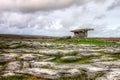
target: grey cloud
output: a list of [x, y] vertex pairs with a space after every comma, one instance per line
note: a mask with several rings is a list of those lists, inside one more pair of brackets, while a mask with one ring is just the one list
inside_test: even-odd
[[53, 9], [65, 7], [70, 5], [74, 3], [74, 2], [78, 2], [78, 0], [0, 0], [0, 10], [17, 10], [15, 11], [19, 10], [24, 11], [29, 11], [27, 12], [31, 11], [44, 10], [46, 10]]
[[59, 9], [63, 8], [68, 7], [74, 4], [79, 5], [85, 4], [86, 3], [90, 1], [95, 1], [96, 3], [101, 2], [103, 2], [103, 0], [0, 0], [0, 10], [7, 11], [5, 10], [10, 11], [18, 11], [29, 12], [42, 10], [40, 11], [46, 11], [50, 10]]
[[120, 7], [120, 0], [114, 0], [114, 3], [113, 1], [112, 5], [109, 6], [107, 10], [108, 10], [108, 11], [113, 9], [117, 7]]
[[94, 20], [95, 18], [95, 20], [98, 19], [102, 19], [106, 17], [105, 14], [103, 14], [101, 15], [95, 16]]

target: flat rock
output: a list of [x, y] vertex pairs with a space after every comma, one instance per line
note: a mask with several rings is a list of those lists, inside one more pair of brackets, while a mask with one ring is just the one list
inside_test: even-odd
[[42, 56], [38, 54], [22, 54], [22, 56], [18, 58], [21, 60], [29, 61], [33, 60], [37, 60]]
[[101, 58], [97, 59], [93, 59], [89, 61], [93, 63], [98, 62], [106, 61], [110, 61], [114, 60], [114, 58], [107, 56], [101, 56]]
[[107, 48], [109, 49], [104, 49], [105, 54], [106, 53], [115, 54], [120, 54], [120, 49], [118, 48]]
[[120, 70], [116, 71], [113, 71], [109, 72], [103, 76], [96, 79], [97, 80], [120, 80]]
[[56, 57], [49, 57], [45, 59], [42, 60], [45, 61], [50, 61], [56, 59]]
[[98, 62], [91, 64], [94, 66], [98, 67], [111, 69], [112, 68], [120, 68], [120, 60], [116, 61], [112, 61], [106, 62]]
[[21, 62], [17, 61], [13, 61], [15, 62], [9, 62], [7, 65], [6, 70], [12, 71], [16, 70], [20, 70], [21, 68]]
[[103, 72], [107, 71], [106, 70], [106, 69], [98, 67], [93, 66], [89, 64], [87, 65], [83, 65], [79, 66], [80, 68], [83, 72], [84, 73], [86, 74], [88, 79], [91, 79], [96, 76], [96, 74]]
[[39, 53], [47, 54], [51, 55], [49, 54], [54, 55], [64, 54], [68, 54], [74, 52], [76, 51], [74, 50], [66, 50], [54, 49], [49, 50], [51, 49], [46, 49], [44, 50], [39, 50]]
[[82, 56], [87, 57], [97, 57], [102, 55], [99, 53], [80, 53]]
[[11, 54], [0, 54], [0, 62], [5, 62], [12, 61], [16, 60], [16, 57], [20, 55], [13, 53], [9, 53]]
[[103, 61], [110, 61], [115, 59], [109, 56], [102, 56], [100, 59]]
[[15, 73], [10, 71], [5, 71], [7, 72], [3, 72], [5, 73], [1, 76], [4, 77], [16, 76], [16, 74]]
[[31, 62], [31, 67], [33, 68], [37, 68], [44, 67], [46, 68], [49, 67], [47, 68], [52, 67], [56, 66], [56, 64], [52, 62], [41, 62], [31, 61], [30, 64]]
[[81, 75], [81, 74], [80, 70], [76, 69], [70, 69], [68, 70], [58, 70], [58, 74], [62, 77], [72, 77], [70, 78], [76, 77]]
[[73, 56], [64, 56], [66, 57], [61, 57], [61, 60], [64, 61], [75, 61], [81, 59], [81, 57]]
[[59, 79], [60, 77], [57, 71], [55, 70], [47, 69], [33, 68], [28, 68], [26, 69], [15, 71], [17, 73], [26, 74], [38, 77], [48, 79]]

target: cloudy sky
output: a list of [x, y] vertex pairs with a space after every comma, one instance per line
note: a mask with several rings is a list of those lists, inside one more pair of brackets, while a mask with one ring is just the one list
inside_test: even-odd
[[120, 37], [120, 0], [0, 0], [0, 34], [24, 34], [29, 35], [27, 34], [34, 35], [39, 35], [58, 36], [66, 36], [71, 35], [73, 34], [69, 31], [71, 30], [79, 28], [93, 28], [96, 30], [89, 32], [89, 37]]

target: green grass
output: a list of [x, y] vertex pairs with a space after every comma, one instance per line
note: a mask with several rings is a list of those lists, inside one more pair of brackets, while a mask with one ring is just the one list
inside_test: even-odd
[[59, 39], [52, 41], [55, 43], [61, 43], [65, 44], [63, 43], [70, 44], [89, 44], [102, 45], [110, 45], [108, 46], [113, 45], [118, 45], [116, 43], [108, 42], [94, 39], [90, 39], [78, 38], [74, 38], [70, 39], [63, 39], [65, 40], [61, 39]]
[[27, 80], [27, 77], [23, 76], [15, 76], [11, 77], [4, 77], [3, 80]]
[[[12, 77], [4, 77], [3, 80], [50, 80], [48, 79], [43, 79], [35, 77], [31, 77], [33, 76], [29, 77], [19, 76], [14, 76]], [[87, 80], [85, 75], [83, 73], [83, 75], [71, 78], [72, 77], [62, 77], [59, 79], [57, 79], [57, 80]], [[56, 79], [54, 79], [55, 80], [56, 80]]]
[[4, 42], [0, 42], [0, 49], [2, 49], [9, 48], [7, 44], [7, 43]]
[[80, 75], [82, 76], [74, 77], [75, 78], [67, 77], [63, 77], [57, 80], [88, 80], [85, 75]]
[[110, 56], [116, 60], [120, 59], [120, 54], [114, 54], [110, 55]]

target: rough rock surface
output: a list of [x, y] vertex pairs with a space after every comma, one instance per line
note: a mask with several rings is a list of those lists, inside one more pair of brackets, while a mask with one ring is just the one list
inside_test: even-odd
[[99, 78], [95, 79], [98, 80], [120, 80], [120, 70], [116, 70], [118, 71], [112, 71], [107, 73], [103, 76]]
[[44, 78], [47, 79], [57, 79], [61, 76], [59, 76], [57, 71], [48, 69], [44, 69], [36, 68], [27, 68], [29, 69], [19, 70], [15, 72], [18, 73], [27, 74], [31, 75]]
[[20, 57], [19, 58], [19, 59], [27, 61], [36, 60], [34, 59], [39, 59], [41, 55], [37, 54], [24, 54]]
[[22, 62], [16, 61], [12, 62], [11, 62], [7, 64], [6, 70], [12, 71], [16, 70], [20, 70], [21, 66], [22, 66], [21, 63]]
[[10, 54], [0, 54], [0, 62], [4, 62], [13, 61], [17, 59], [15, 58], [19, 55], [18, 54], [12, 53]]
[[56, 66], [56, 64], [52, 62], [39, 62], [31, 61], [33, 62], [29, 62], [31, 63], [31, 67], [36, 68], [45, 67], [49, 67], [47, 68], [52, 67]]
[[[58, 44], [51, 42], [43, 42], [31, 40], [29, 42], [28, 40], [24, 41], [16, 41], [18, 40], [14, 41], [2, 41], [2, 43], [5, 42], [5, 45], [6, 43], [8, 47], [6, 48], [0, 49], [0, 80], [2, 80], [3, 77], [14, 76], [21, 76], [25, 75], [28, 76], [28, 75], [37, 77], [39, 79], [40, 78], [47, 80], [51, 79], [56, 80], [60, 79], [64, 77], [70, 80], [70, 79], [78, 77], [79, 78], [75, 80], [81, 80], [80, 77], [84, 75], [86, 79], [84, 80], [89, 80], [94, 78], [96, 77], [96, 80], [120, 80], [120, 53], [120, 46], [114, 46], [116, 47], [109, 46], [111, 47], [105, 46], [100, 46], [88, 44], [78, 44], [80, 45], [72, 44]], [[95, 76], [102, 73], [105, 73], [101, 76]], [[65, 80], [67, 79], [62, 79]]]

